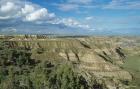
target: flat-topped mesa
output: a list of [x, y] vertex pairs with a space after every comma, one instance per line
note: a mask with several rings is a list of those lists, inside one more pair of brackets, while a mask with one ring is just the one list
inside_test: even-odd
[[80, 48], [84, 48], [78, 41], [74, 40], [67, 40], [63, 39], [65, 40], [57, 39], [47, 39], [49, 40], [43, 39], [45, 40], [39, 40], [25, 41], [27, 40], [21, 41], [8, 41], [10, 42], [10, 46], [13, 47], [24, 47], [29, 46], [29, 47], [34, 49], [38, 48], [42, 47], [40, 48], [49, 49], [47, 48], [53, 49], [57, 48], [64, 49], [76, 47]]

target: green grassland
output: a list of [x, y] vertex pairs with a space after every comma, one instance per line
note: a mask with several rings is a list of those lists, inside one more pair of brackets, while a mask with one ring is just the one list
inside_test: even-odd
[[[128, 71], [133, 75], [133, 81], [131, 82], [134, 87], [134, 89], [139, 89], [140, 87], [140, 56], [138, 55], [134, 55], [136, 56], [131, 56], [127, 57], [127, 60], [126, 58], [124, 65], [123, 63], [123, 68]], [[136, 86], [136, 87], [135, 88], [135, 86]]]

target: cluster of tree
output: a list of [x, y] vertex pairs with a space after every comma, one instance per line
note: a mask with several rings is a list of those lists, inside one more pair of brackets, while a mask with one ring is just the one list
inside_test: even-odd
[[9, 47], [8, 42], [0, 42], [0, 89], [104, 89], [104, 85], [100, 84], [95, 81], [94, 82], [92, 86], [89, 86], [89, 85], [86, 79], [81, 75], [80, 75], [74, 71], [74, 69], [71, 63], [66, 63], [60, 64], [53, 62], [49, 61], [45, 61], [37, 62], [32, 59], [31, 58], [31, 51], [30, 49], [20, 48], [14, 48], [14, 49]]
[[4, 41], [2, 42], [0, 42], [0, 65], [2, 66], [6, 66], [13, 65], [20, 66], [28, 64], [30, 64], [34, 61], [31, 59], [31, 53], [30, 49], [20, 48], [10, 48], [9, 43], [10, 42]]

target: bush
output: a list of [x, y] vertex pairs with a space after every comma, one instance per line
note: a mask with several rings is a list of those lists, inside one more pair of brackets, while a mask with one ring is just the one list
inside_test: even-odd
[[0, 65], [6, 66], [11, 65], [16, 65], [21, 66], [26, 64], [30, 64], [31, 60], [32, 62], [31, 58], [31, 54], [30, 50], [26, 50], [25, 48], [17, 48], [19, 47], [15, 48], [11, 48], [8, 46], [8, 42], [0, 42]]

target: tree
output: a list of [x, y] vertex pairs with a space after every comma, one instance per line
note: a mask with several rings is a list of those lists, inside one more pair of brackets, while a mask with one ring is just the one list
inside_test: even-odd
[[28, 50], [24, 48], [16, 47], [18, 48], [12, 48], [10, 47], [8, 42], [4, 41], [5, 42], [0, 42], [0, 65], [6, 66], [10, 65], [14, 65], [23, 66], [21, 65], [31, 64], [32, 60], [31, 58], [31, 54], [30, 50]]

